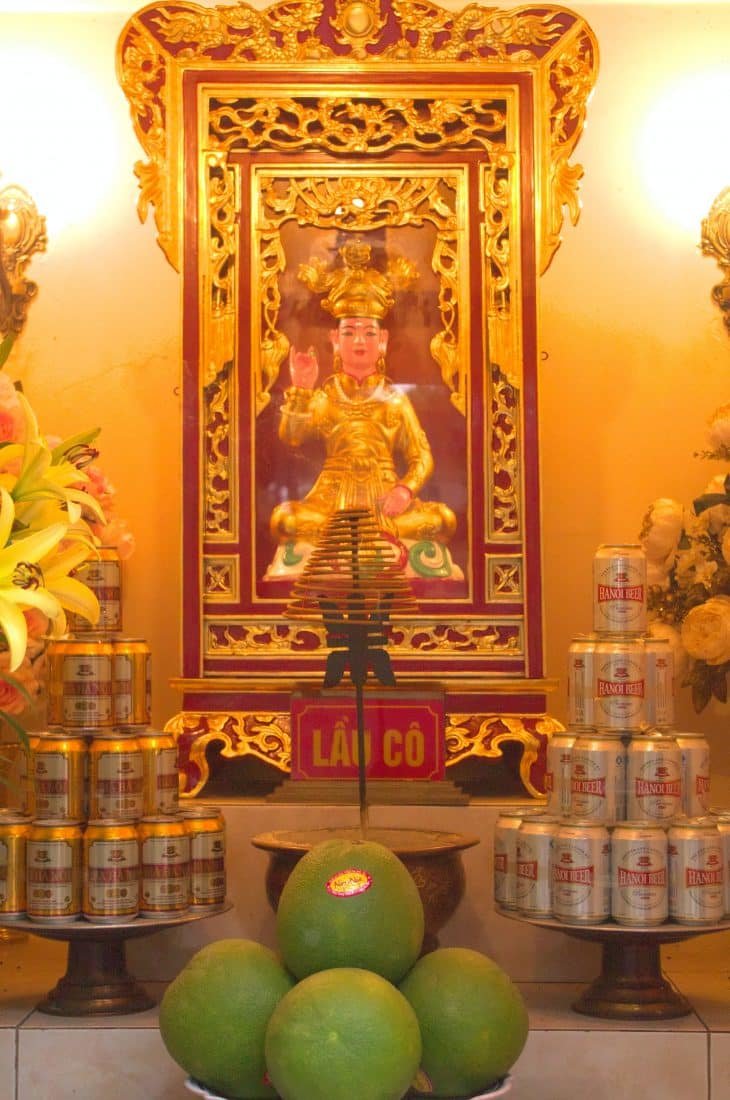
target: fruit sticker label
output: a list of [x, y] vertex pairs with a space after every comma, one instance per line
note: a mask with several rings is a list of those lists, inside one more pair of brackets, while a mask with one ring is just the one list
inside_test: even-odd
[[340, 871], [333, 875], [326, 883], [326, 889], [328, 893], [336, 897], [348, 897], [364, 893], [372, 886], [372, 876], [366, 871], [352, 868]]

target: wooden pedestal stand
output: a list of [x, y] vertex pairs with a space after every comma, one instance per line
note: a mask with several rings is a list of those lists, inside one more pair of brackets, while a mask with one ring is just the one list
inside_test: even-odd
[[550, 918], [532, 918], [500, 908], [500, 914], [511, 919], [565, 933], [573, 937], [603, 944], [601, 974], [586, 988], [571, 1008], [578, 1013], [601, 1018], [625, 1020], [658, 1020], [676, 1018], [690, 1014], [693, 1010], [691, 1004], [661, 973], [660, 947], [664, 944], [680, 942], [696, 936], [730, 930], [730, 919], [711, 925], [689, 926], [669, 922], [650, 928], [631, 928], [610, 922], [596, 925], [572, 925]]
[[49, 939], [68, 942], [67, 968], [65, 975], [36, 1007], [40, 1012], [60, 1016], [102, 1016], [128, 1014], [143, 1011], [157, 1003], [126, 969], [126, 940], [154, 933], [163, 929], [189, 923], [228, 911], [233, 907], [228, 903], [211, 911], [189, 913], [170, 919], [151, 919], [140, 917], [127, 923], [95, 924], [82, 920], [52, 925], [43, 925], [25, 918], [12, 922], [11, 928]]

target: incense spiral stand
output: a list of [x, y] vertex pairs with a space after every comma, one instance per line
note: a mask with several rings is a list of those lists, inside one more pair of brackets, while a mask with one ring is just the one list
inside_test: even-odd
[[394, 686], [395, 679], [386, 647], [391, 616], [415, 613], [417, 605], [392, 542], [381, 530], [374, 514], [369, 509], [346, 509], [334, 513], [326, 524], [301, 577], [294, 583], [286, 618], [324, 625], [329, 653], [323, 683], [325, 688], [337, 686], [348, 671], [355, 689], [358, 759], [358, 779], [361, 829], [364, 835], [368, 825], [364, 706], [364, 687], [371, 672], [382, 685]]

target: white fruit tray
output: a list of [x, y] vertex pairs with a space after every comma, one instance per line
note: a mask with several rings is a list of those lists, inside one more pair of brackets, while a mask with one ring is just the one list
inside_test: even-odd
[[[503, 1080], [486, 1092], [473, 1096], [468, 1100], [495, 1100], [499, 1097], [505, 1096], [511, 1089], [511, 1079], [508, 1074]], [[186, 1078], [185, 1085], [189, 1091], [207, 1100], [227, 1100], [229, 1099], [209, 1090], [203, 1085], [191, 1078]]]

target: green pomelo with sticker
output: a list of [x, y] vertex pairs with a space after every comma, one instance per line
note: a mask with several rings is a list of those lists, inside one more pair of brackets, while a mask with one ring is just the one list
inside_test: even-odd
[[315, 845], [293, 868], [280, 897], [276, 918], [278, 944], [286, 967], [300, 979], [321, 970], [337, 967], [352, 967], [370, 970], [395, 983], [405, 975], [420, 955], [424, 932], [424, 913], [420, 895], [412, 877], [400, 859], [386, 846], [366, 840], [333, 838]]
[[418, 1069], [421, 1055], [421, 1040], [418, 1022], [412, 1007], [394, 985], [371, 971], [344, 967], [317, 972], [300, 981], [279, 1003], [272, 1014], [266, 1033], [265, 1054], [269, 1077], [281, 1096], [288, 1100], [399, 1100], [408, 1090]]
[[170, 1056], [193, 1078], [213, 1091], [235, 1100], [264, 1100], [277, 1096], [267, 1079], [264, 1052], [265, 1031], [271, 1015], [280, 1000], [294, 986], [294, 980], [272, 950], [253, 941], [242, 939], [227, 939], [208, 944], [194, 955], [168, 987], [160, 1003], [159, 1024], [161, 1036]]
[[489, 957], [473, 949], [455, 947], [438, 949], [420, 959], [398, 987], [414, 1009], [419, 1022], [423, 1046], [420, 1070], [414, 1082], [414, 1091], [439, 1097], [470, 1097], [485, 1091], [505, 1076], [517, 1060], [528, 1038], [528, 1015], [521, 994], [506, 973]]

